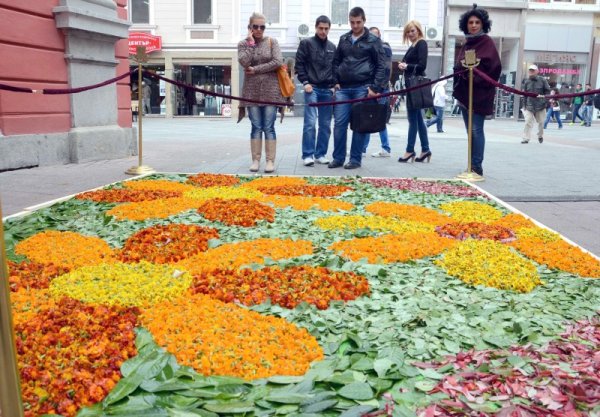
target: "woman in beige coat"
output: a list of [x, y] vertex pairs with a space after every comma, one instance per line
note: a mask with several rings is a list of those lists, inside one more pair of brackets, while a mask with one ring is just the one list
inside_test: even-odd
[[[257, 13], [253, 13], [249, 20], [248, 37], [238, 43], [238, 61], [244, 69], [245, 77], [241, 96], [248, 99], [272, 102], [284, 102], [279, 85], [276, 71], [283, 63], [281, 51], [277, 41], [272, 38], [263, 36], [266, 26], [266, 20], [264, 15]], [[276, 135], [274, 126], [277, 114], [277, 107], [272, 105], [265, 105], [248, 102], [241, 102], [240, 106], [244, 106], [252, 125], [250, 137], [252, 158], [252, 164], [249, 171], [257, 172], [259, 168], [262, 150], [262, 134], [264, 131], [266, 160], [265, 173], [273, 172], [276, 153]]]

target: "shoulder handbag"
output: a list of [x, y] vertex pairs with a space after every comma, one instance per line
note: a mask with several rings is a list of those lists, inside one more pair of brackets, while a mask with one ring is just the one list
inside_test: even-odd
[[[426, 85], [426, 86], [407, 92], [407, 110], [413, 110], [433, 107], [433, 98], [430, 86]], [[412, 74], [404, 78], [406, 88], [416, 87], [425, 84], [430, 83], [431, 79], [418, 75]]]
[[[276, 72], [280, 89], [283, 97], [288, 98], [293, 96], [295, 91], [295, 86], [289, 74], [287, 66], [284, 64], [277, 68]], [[269, 36], [269, 46], [272, 48], [271, 38]]]
[[375, 133], [383, 131], [386, 127], [387, 109], [387, 105], [374, 102], [361, 102], [352, 105], [351, 111], [350, 128], [357, 133]]

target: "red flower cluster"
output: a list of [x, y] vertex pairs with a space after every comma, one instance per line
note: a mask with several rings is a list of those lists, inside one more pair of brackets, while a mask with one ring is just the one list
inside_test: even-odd
[[99, 190], [81, 193], [75, 196], [76, 199], [85, 200], [91, 200], [97, 202], [115, 203], [148, 201], [168, 198], [181, 197], [183, 193], [176, 191], [154, 190], [117, 189], [110, 189], [106, 190]]
[[246, 227], [250, 227], [255, 226], [257, 221], [262, 220], [269, 222], [274, 222], [275, 210], [271, 207], [257, 201], [243, 198], [237, 199], [222, 199], [218, 198], [208, 200], [198, 208], [198, 212], [211, 221], [218, 221], [228, 225], [234, 225]]
[[10, 290], [13, 292], [26, 288], [39, 289], [48, 288], [51, 279], [63, 274], [68, 273], [71, 269], [64, 267], [59, 267], [52, 264], [41, 264], [33, 262], [26, 262], [16, 263], [8, 260], [9, 284]]
[[235, 270], [219, 269], [208, 272], [204, 272], [195, 277], [190, 292], [205, 294], [222, 301], [229, 302], [235, 301], [246, 305], [255, 305], [270, 299], [272, 303], [287, 308], [293, 308], [303, 302], [313, 304], [320, 309], [327, 309], [331, 300], [337, 300], [348, 301], [369, 293], [369, 285], [366, 278], [351, 272], [341, 272], [322, 267], [299, 266], [282, 269], [278, 267], [268, 267], [255, 271], [249, 269]]
[[459, 240], [464, 240], [469, 238], [478, 239], [488, 239], [503, 242], [508, 242], [516, 239], [514, 232], [507, 228], [501, 226], [475, 222], [471, 222], [467, 223], [449, 223], [435, 228], [435, 230], [440, 236], [452, 238]]
[[231, 186], [236, 185], [240, 182], [238, 178], [230, 175], [201, 173], [199, 174], [189, 176], [187, 182], [191, 184], [203, 187], [224, 186]]
[[63, 298], [55, 308], [47, 308], [28, 321], [15, 326], [16, 342], [23, 400], [26, 409], [25, 416], [32, 417], [47, 413], [52, 414], [58, 413], [68, 417], [73, 417], [80, 408], [99, 402], [109, 393], [121, 378], [120, 367], [124, 361], [136, 355], [134, 328], [137, 324], [138, 309], [87, 305], [73, 299]]
[[400, 190], [405, 190], [414, 192], [434, 194], [445, 194], [460, 197], [483, 197], [488, 198], [486, 195], [473, 188], [466, 186], [449, 184], [441, 182], [398, 178], [396, 179], [383, 179], [369, 178], [367, 179], [362, 179], [362, 181], [377, 187], [387, 187]]
[[170, 224], [168, 225], [157, 225], [140, 231], [128, 238], [123, 247], [118, 253], [118, 258], [124, 262], [137, 262], [144, 260], [160, 264], [177, 262], [208, 249], [208, 241], [219, 237], [218, 231], [212, 228], [193, 225], [179, 224]]
[[332, 197], [338, 196], [345, 192], [352, 190], [352, 187], [329, 185], [281, 185], [283, 186], [262, 187], [258, 187], [258, 190], [265, 194], [272, 195], [299, 196]]

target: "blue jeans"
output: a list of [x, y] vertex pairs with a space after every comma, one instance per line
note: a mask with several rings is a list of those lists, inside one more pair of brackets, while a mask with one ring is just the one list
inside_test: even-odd
[[581, 116], [579, 113], [581, 108], [582, 104], [574, 104], [573, 107], [572, 119], [572, 123], [575, 123], [577, 117], [581, 120], [585, 122], [585, 121]]
[[552, 117], [553, 115], [557, 121], [559, 128], [562, 128], [562, 122], [560, 116], [560, 110], [553, 110], [551, 106], [547, 111], [546, 118], [544, 122], [544, 129], [546, 128]]
[[275, 128], [274, 127], [277, 114], [277, 107], [273, 106], [248, 106], [246, 110], [251, 123], [251, 132], [250, 139], [261, 139], [263, 131], [265, 140], [275, 140], [276, 138]]
[[[485, 116], [477, 113], [473, 113], [472, 136], [472, 143], [471, 166], [477, 168], [482, 168], [482, 164], [484, 157], [485, 140], [484, 127]], [[461, 112], [468, 134], [468, 111], [464, 110]]]
[[423, 118], [423, 113], [421, 109], [414, 110], [407, 110], [407, 116], [409, 124], [408, 135], [408, 141], [406, 149], [406, 152], [410, 153], [414, 152], [414, 148], [416, 142], [417, 130], [419, 135], [421, 146], [421, 151], [426, 152], [430, 150], [429, 148], [427, 128], [426, 127]]
[[[334, 106], [334, 141], [333, 160], [340, 163], [345, 162], [347, 143], [347, 133], [348, 125], [350, 120], [352, 104], [343, 104]], [[367, 135], [353, 132], [350, 153], [350, 162], [361, 164], [363, 144]], [[366, 86], [347, 88], [340, 89], [336, 94], [336, 101], [343, 101], [360, 98], [365, 98], [368, 94], [368, 90]]]
[[594, 106], [592, 105], [584, 105], [583, 108], [584, 106], [583, 114], [586, 125], [590, 126], [592, 122]]
[[[331, 89], [314, 88], [310, 94], [305, 92], [304, 96], [306, 105], [304, 109], [304, 121], [302, 141], [302, 158], [314, 157], [319, 158], [325, 156], [327, 152], [329, 139], [331, 135], [331, 122], [333, 109], [332, 105], [315, 107], [308, 106], [309, 103], [319, 103], [332, 101], [333, 97], [333, 93]], [[317, 136], [316, 124], [318, 118], [318, 134]], [[316, 150], [315, 147], [315, 138], [316, 140]]]
[[[383, 131], [379, 132], [380, 139], [382, 148], [390, 154], [391, 150], [389, 143], [389, 139], [388, 132], [386, 127]], [[363, 144], [363, 153], [366, 153], [370, 140], [370, 134], [367, 134]], [[378, 103], [383, 104], [387, 104], [389, 107], [389, 97], [383, 97], [378, 100]], [[386, 93], [390, 90], [386, 90], [381, 93]]]
[[443, 132], [444, 107], [442, 107], [434, 106], [435, 112], [435, 117], [433, 117], [429, 120], [426, 122], [426, 126], [429, 127], [434, 124], [436, 124], [437, 130], [437, 132]]

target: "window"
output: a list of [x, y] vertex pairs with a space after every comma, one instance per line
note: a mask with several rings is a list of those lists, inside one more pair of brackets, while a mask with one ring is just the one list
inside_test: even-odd
[[193, 0], [193, 24], [212, 24], [212, 0]]
[[131, 8], [130, 7], [131, 13], [131, 19], [132, 23], [149, 24], [149, 0], [130, 0]]
[[276, 24], [280, 23], [280, 0], [263, 0], [263, 8], [262, 10], [268, 24]]
[[348, 25], [349, 13], [349, 0], [332, 0], [332, 4], [331, 17], [332, 24], [344, 25]]
[[390, 0], [389, 5], [389, 21], [388, 23], [390, 27], [403, 27], [408, 20], [409, 12], [409, 0]]

